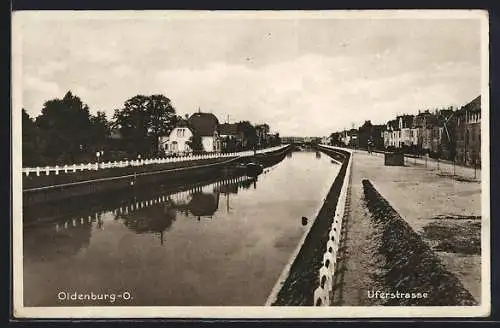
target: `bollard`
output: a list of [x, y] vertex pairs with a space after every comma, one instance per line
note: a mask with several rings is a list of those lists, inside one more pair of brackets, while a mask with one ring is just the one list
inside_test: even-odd
[[329, 240], [326, 246], [327, 252], [331, 253], [334, 257], [335, 256], [338, 249], [338, 247], [337, 243], [331, 240]]
[[330, 230], [329, 235], [329, 240], [334, 241], [332, 242], [337, 243], [337, 239], [338, 239], [335, 232], [336, 231]]
[[326, 252], [323, 257], [323, 264], [329, 271], [331, 276], [333, 277], [334, 274], [336, 261], [332, 253]]
[[330, 302], [329, 301], [329, 297], [328, 292], [324, 289], [320, 287], [318, 287], [314, 292], [314, 306], [328, 306]]
[[334, 233], [335, 236], [337, 240], [337, 242], [340, 236], [340, 229], [338, 229], [335, 225], [333, 228], [332, 226], [331, 232]]
[[319, 274], [321, 287], [327, 291], [327, 292], [331, 292], [333, 287], [333, 281], [332, 276], [329, 269], [327, 267], [323, 266], [320, 269]]

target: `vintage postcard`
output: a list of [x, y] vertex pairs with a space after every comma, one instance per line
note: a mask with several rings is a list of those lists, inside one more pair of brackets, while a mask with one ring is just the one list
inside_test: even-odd
[[14, 316], [18, 318], [382, 318], [405, 317], [482, 317], [490, 315], [489, 96], [488, 12], [477, 10], [353, 11], [21, 11], [13, 13], [13, 110], [13, 290]]

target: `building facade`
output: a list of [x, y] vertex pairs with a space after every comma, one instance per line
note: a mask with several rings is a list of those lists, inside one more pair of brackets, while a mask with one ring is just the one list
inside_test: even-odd
[[268, 124], [260, 124], [255, 126], [256, 135], [257, 141], [257, 146], [259, 147], [263, 147], [269, 144], [269, 138], [270, 128]]
[[472, 101], [458, 110], [456, 113], [456, 127], [455, 131], [456, 143], [456, 161], [459, 163], [472, 166], [472, 165], [481, 166], [481, 97], [479, 96]]
[[188, 154], [192, 152], [192, 150], [189, 145], [189, 141], [193, 135], [193, 133], [185, 121], [180, 121], [177, 125], [170, 133], [168, 136], [160, 136], [158, 144], [160, 153], [164, 153], [165, 155], [184, 154]]

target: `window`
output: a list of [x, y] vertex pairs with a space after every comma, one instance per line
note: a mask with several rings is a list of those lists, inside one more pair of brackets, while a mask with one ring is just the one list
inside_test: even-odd
[[185, 129], [178, 129], [177, 132], [177, 137], [184, 137], [185, 133]]

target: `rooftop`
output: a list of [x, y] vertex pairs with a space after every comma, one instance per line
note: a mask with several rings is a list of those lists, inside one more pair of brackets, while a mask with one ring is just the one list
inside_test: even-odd
[[480, 111], [481, 109], [481, 96], [479, 96], [461, 108], [460, 110], [475, 111]]
[[219, 126], [219, 134], [222, 135], [238, 135], [238, 125], [235, 123], [224, 123], [220, 125]]
[[213, 113], [208, 113], [198, 112], [191, 115], [188, 120], [189, 124], [193, 130], [201, 136], [212, 136], [217, 129], [218, 123], [218, 119]]

